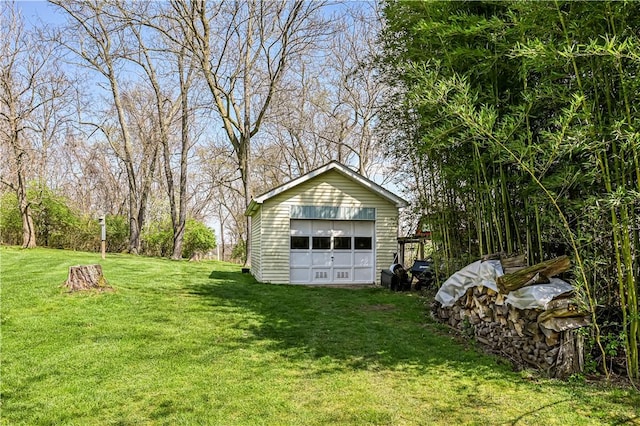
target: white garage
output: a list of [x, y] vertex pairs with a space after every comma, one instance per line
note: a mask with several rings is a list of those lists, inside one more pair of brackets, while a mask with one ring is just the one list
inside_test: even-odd
[[407, 204], [401, 198], [339, 163], [333, 162], [253, 199], [245, 214], [251, 217], [251, 272], [258, 281], [263, 282], [314, 285], [341, 284], [379, 284], [379, 270], [389, 266], [397, 247], [398, 223], [398, 210]]

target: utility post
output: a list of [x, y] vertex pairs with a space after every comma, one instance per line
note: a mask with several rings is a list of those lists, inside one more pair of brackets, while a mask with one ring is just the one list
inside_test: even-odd
[[101, 255], [102, 259], [105, 259], [106, 255], [106, 226], [105, 215], [101, 215], [99, 218], [99, 222], [101, 226]]

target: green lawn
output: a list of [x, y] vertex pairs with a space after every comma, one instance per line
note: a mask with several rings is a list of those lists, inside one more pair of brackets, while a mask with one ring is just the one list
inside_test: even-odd
[[[190, 263], [113, 254], [103, 261], [98, 254], [39, 249], [30, 250], [2, 247], [0, 251], [1, 279], [1, 423], [9, 425], [67, 424], [82, 425], [206, 424], [223, 425], [314, 425], [543, 424], [548, 425], [609, 424], [640, 424], [640, 394], [633, 391], [540, 379], [512, 371], [509, 366], [459, 345], [429, 321], [423, 301], [414, 294], [394, 294], [382, 289], [337, 289], [258, 284], [238, 266], [215, 262]], [[61, 287], [70, 265], [101, 263], [114, 293], [66, 294]]]

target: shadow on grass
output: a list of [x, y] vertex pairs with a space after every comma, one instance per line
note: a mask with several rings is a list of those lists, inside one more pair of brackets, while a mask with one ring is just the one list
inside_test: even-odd
[[190, 286], [189, 291], [214, 305], [238, 308], [249, 311], [259, 321], [249, 321], [244, 325], [251, 339], [258, 340], [262, 346], [295, 360], [328, 358], [339, 362], [340, 368], [365, 369], [377, 369], [390, 368], [423, 370], [434, 366], [456, 363], [458, 368], [463, 368], [486, 377], [501, 377], [508, 367], [497, 368], [496, 362], [471, 350], [466, 350], [451, 339], [432, 332], [434, 326], [426, 316], [426, 311], [421, 299], [413, 295], [393, 293], [381, 288], [354, 289], [265, 284], [257, 283], [252, 276], [238, 272], [214, 271], [209, 276], [210, 282]]
[[[238, 272], [214, 272], [209, 275], [209, 281], [190, 286], [187, 290], [195, 296], [201, 297], [211, 306], [232, 308], [247, 312], [250, 319], [242, 326], [247, 332], [239, 345], [256, 343], [267, 350], [274, 351], [295, 362], [322, 359], [330, 362], [315, 364], [313, 374], [320, 375], [340, 370], [383, 370], [388, 369], [435, 375], [440, 371], [452, 378], [473, 379], [472, 385], [463, 379], [461, 387], [478, 386], [483, 381], [509, 381], [517, 387], [529, 388], [528, 382], [517, 380], [518, 376], [507, 362], [485, 356], [472, 348], [467, 348], [437, 330], [437, 326], [428, 318], [424, 301], [415, 295], [395, 293], [379, 288], [354, 289], [265, 284], [257, 283], [252, 276]], [[531, 410], [512, 420], [511, 424], [520, 424], [535, 413], [568, 401], [563, 399]], [[634, 406], [640, 401], [639, 394], [625, 395], [629, 400], [617, 401], [614, 393], [601, 396], [610, 403]], [[593, 395], [589, 387], [581, 388], [571, 387], [571, 394], [588, 404]], [[619, 424], [635, 420], [612, 416], [610, 420]], [[556, 382], [554, 386], [566, 389], [566, 383]], [[483, 395], [479, 387], [470, 394]], [[469, 389], [460, 389], [461, 394], [469, 393]]]
[[544, 409], [549, 408], [553, 406], [563, 404], [572, 400], [566, 399], [564, 400], [559, 400], [554, 402], [537, 408], [529, 411], [525, 412], [510, 422], [509, 424], [514, 425], [514, 426], [520, 424], [520, 422], [526, 423], [526, 419], [531, 416], [537, 412], [543, 411]]

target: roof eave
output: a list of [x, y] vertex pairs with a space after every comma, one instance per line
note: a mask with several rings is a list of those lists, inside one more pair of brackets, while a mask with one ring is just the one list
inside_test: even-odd
[[256, 200], [252, 199], [246, 209], [244, 213], [245, 216], [253, 216], [258, 209], [261, 203], [256, 202]]

